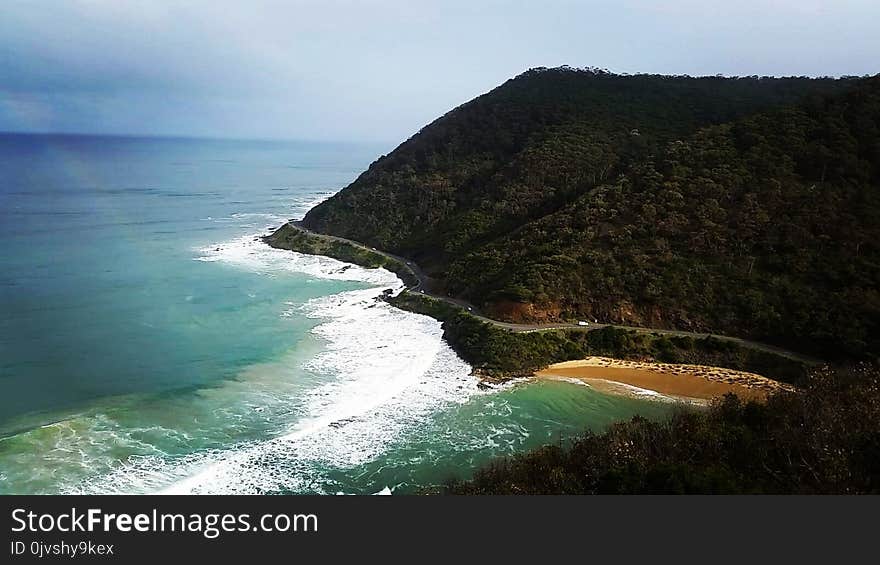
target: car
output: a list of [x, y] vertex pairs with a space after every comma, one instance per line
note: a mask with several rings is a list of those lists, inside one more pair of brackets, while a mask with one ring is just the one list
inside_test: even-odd
[[582, 321], [578, 321], [577, 324], [579, 326], [588, 326], [589, 324], [589, 322], [581, 320]]

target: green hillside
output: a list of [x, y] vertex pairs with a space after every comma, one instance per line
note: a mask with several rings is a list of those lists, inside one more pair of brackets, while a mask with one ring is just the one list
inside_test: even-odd
[[470, 300], [495, 317], [514, 321], [595, 318], [609, 322], [740, 335], [834, 357], [876, 356], [880, 350], [877, 327], [880, 316], [880, 201], [880, 79], [724, 78], [625, 76], [563, 68], [531, 70], [438, 119], [373, 165], [348, 187], [308, 213], [303, 223], [312, 230], [345, 237], [413, 258], [450, 294]]

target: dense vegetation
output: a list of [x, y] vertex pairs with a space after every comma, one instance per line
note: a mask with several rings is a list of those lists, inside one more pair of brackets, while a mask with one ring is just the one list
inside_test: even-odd
[[641, 333], [610, 326], [590, 331], [570, 330], [556, 330], [521, 333], [510, 332], [481, 320], [458, 307], [436, 299], [417, 294], [404, 292], [397, 296], [385, 299], [394, 305], [407, 310], [432, 316], [443, 322], [444, 338], [462, 359], [472, 365], [477, 373], [490, 379], [502, 379], [530, 375], [535, 371], [553, 363], [584, 358], [588, 356], [607, 356], [621, 359], [650, 360], [671, 363], [702, 364], [752, 372], [777, 380], [800, 385], [809, 369], [800, 362], [766, 352], [742, 347], [734, 343], [711, 337], [698, 338]]
[[586, 433], [568, 445], [549, 446], [514, 458], [500, 459], [477, 472], [471, 481], [449, 483], [447, 491], [459, 494], [774, 493], [880, 493], [880, 366], [863, 365], [847, 369], [824, 369], [811, 376], [805, 389], [795, 392], [777, 392], [765, 403], [743, 402], [732, 394], [717, 400], [708, 411], [681, 411], [667, 421], [653, 422], [639, 417], [613, 425], [604, 434]]
[[440, 118], [372, 166], [347, 188], [308, 213], [303, 224], [312, 229], [353, 239], [415, 259], [447, 292], [471, 301], [493, 316], [514, 321], [595, 318], [608, 322], [739, 335], [838, 358], [880, 355], [880, 78], [838, 80], [629, 76], [564, 68], [531, 70]]

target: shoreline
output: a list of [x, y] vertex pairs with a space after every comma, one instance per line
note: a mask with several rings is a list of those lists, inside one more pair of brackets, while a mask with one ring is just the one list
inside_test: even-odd
[[[735, 338], [694, 335], [670, 335], [664, 330], [618, 328], [612, 325], [591, 328], [571, 327], [550, 327], [536, 331], [518, 331], [514, 325], [480, 317], [457, 302], [443, 297], [436, 297], [420, 289], [423, 275], [411, 261], [339, 237], [316, 234], [289, 222], [260, 239], [271, 247], [315, 255], [321, 255], [368, 268], [384, 267], [398, 276], [407, 288], [395, 296], [387, 291], [379, 299], [403, 310], [429, 316], [443, 323], [443, 338], [460, 357], [471, 366], [482, 388], [521, 378], [575, 378], [593, 386], [638, 394], [639, 388], [645, 393], [704, 401], [731, 392], [744, 398], [762, 400], [777, 390], [797, 390], [791, 384], [803, 376], [806, 364], [787, 355], [754, 348]], [[644, 359], [665, 358], [676, 363], [648, 362]]]
[[793, 386], [781, 383], [754, 373], [712, 366], [623, 360], [606, 357], [591, 356], [584, 359], [553, 364], [534, 373], [535, 378], [546, 380], [577, 380], [604, 392], [644, 397], [636, 392], [640, 389], [665, 396], [703, 403], [732, 392], [744, 400], [764, 401], [773, 392], [796, 390]]

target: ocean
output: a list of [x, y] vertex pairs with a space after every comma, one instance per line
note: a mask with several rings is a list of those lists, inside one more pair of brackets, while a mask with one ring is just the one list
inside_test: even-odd
[[332, 259], [272, 249], [257, 239], [347, 185], [388, 147], [335, 143], [25, 135], [0, 136], [0, 493], [413, 493], [464, 477], [494, 456], [514, 454], [637, 414], [659, 418], [671, 409], [670, 403], [601, 394], [586, 386], [562, 382], [515, 383], [498, 390], [480, 390], [468, 367], [443, 341], [439, 321], [398, 310], [374, 299], [386, 288], [399, 289], [402, 283], [391, 272], [348, 266]]

